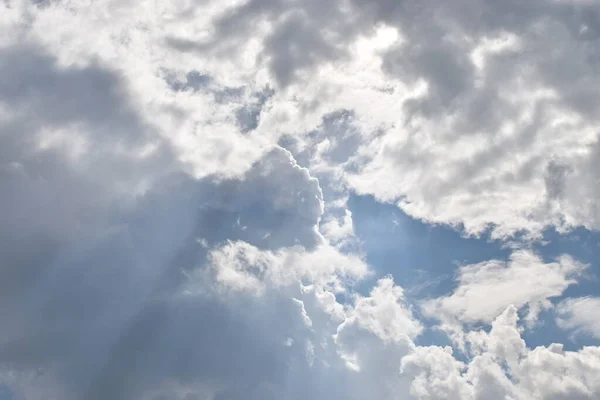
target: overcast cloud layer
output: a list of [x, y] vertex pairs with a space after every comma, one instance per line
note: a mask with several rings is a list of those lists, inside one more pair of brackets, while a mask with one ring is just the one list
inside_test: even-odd
[[[592, 0], [456, 0], [452, 1], [372, 0], [3, 0], [0, 4], [0, 399], [99, 400], [112, 399], [259, 400], [404, 399], [427, 400], [600, 399], [600, 308], [600, 291], [581, 294], [573, 290], [583, 282], [596, 282], [595, 266], [566, 253], [550, 258], [537, 247], [548, 229], [566, 236], [574, 229], [600, 230], [600, 3]], [[510, 251], [509, 257], [457, 264], [442, 274], [454, 277], [446, 293], [417, 297], [369, 264], [347, 202], [349, 195], [368, 195], [431, 227], [448, 226], [466, 236], [495, 240]], [[533, 347], [523, 340], [547, 328], [544, 346]], [[389, 262], [416, 274], [419, 267], [401, 259]]]

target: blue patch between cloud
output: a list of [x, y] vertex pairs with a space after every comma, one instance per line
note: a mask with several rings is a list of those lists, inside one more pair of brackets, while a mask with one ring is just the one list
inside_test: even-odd
[[[488, 236], [484, 235], [480, 238], [465, 238], [457, 231], [447, 226], [426, 224], [407, 215], [394, 205], [378, 203], [372, 196], [360, 196], [352, 194], [347, 203], [352, 214], [356, 234], [361, 241], [369, 264], [375, 269], [377, 278], [391, 273], [395, 282], [405, 288], [409, 298], [417, 298], [436, 297], [450, 292], [455, 288], [454, 274], [458, 265], [471, 264], [491, 259], [507, 259], [511, 250], [502, 247], [501, 242], [490, 242]], [[373, 282], [365, 282], [365, 287], [370, 287]]]
[[[355, 232], [362, 244], [368, 263], [375, 271], [375, 276], [361, 283], [357, 290], [366, 295], [376, 280], [386, 275], [392, 275], [396, 283], [405, 289], [406, 297], [409, 302], [415, 304], [424, 299], [450, 294], [456, 288], [455, 275], [459, 265], [473, 264], [492, 259], [507, 260], [512, 250], [499, 241], [492, 241], [486, 233], [479, 238], [463, 237], [459, 231], [447, 226], [426, 224], [407, 215], [394, 205], [378, 203], [373, 197], [351, 194], [347, 204], [352, 213]], [[566, 234], [561, 234], [552, 228], [543, 233], [543, 240], [531, 246], [548, 263], [563, 254], [568, 254], [579, 261], [590, 265], [586, 274], [576, 285], [569, 286], [563, 296], [552, 299], [555, 303], [567, 297], [600, 296], [600, 288], [597, 278], [600, 274], [600, 233], [578, 228]], [[531, 348], [556, 342], [564, 343], [566, 350], [576, 350], [586, 345], [599, 345], [600, 341], [585, 335], [575, 335], [556, 326], [554, 311], [541, 312], [539, 324], [523, 333], [523, 337]], [[421, 344], [446, 344], [447, 340], [440, 340], [445, 335], [428, 329], [419, 340]]]

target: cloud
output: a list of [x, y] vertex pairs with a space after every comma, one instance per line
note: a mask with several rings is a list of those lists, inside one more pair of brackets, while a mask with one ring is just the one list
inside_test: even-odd
[[[317, 284], [333, 282], [329, 274], [336, 270], [358, 278], [366, 274], [366, 266], [357, 258], [340, 255], [335, 249], [325, 247], [313, 256], [303, 251], [321, 240], [315, 228], [321, 213], [320, 194], [317, 182], [292, 162], [285, 152], [276, 149], [275, 155], [268, 155], [266, 164], [259, 164], [240, 180], [196, 180], [189, 176], [176, 174], [156, 183], [141, 196], [128, 199], [131, 203], [127, 208], [108, 207], [102, 218], [85, 222], [86, 235], [75, 235], [54, 249], [55, 257], [40, 262], [27, 256], [27, 248], [13, 250], [22, 262], [8, 265], [23, 276], [21, 286], [3, 293], [2, 309], [5, 323], [11, 326], [0, 335], [0, 355], [3, 365], [10, 366], [12, 374], [31, 374], [39, 368], [47, 376], [56, 376], [47, 383], [37, 379], [35, 385], [51, 385], [46, 390], [64, 392], [63, 398], [131, 398], [155, 390], [155, 381], [176, 387], [200, 381], [200, 386], [215, 393], [245, 393], [244, 384], [260, 398], [262, 385], [277, 379], [285, 355], [267, 356], [269, 346], [283, 346], [284, 340], [294, 333], [294, 317], [303, 322], [307, 318], [287, 296], [277, 301], [290, 304], [279, 311], [265, 308], [265, 325], [288, 314], [292, 325], [283, 322], [282, 331], [259, 338], [257, 315], [251, 312], [241, 320], [238, 313], [247, 308], [238, 300], [219, 297], [218, 284], [233, 282], [222, 273], [216, 275], [216, 281], [191, 280], [192, 271], [203, 269], [208, 250], [228, 239], [243, 238], [263, 248], [279, 252], [265, 260], [273, 278], [265, 283], [297, 284], [301, 279]], [[245, 371], [254, 363], [262, 363], [254, 378]], [[10, 269], [3, 269], [7, 283], [17, 283]], [[68, 192], [58, 192], [59, 203], [72, 201]], [[254, 221], [243, 220], [248, 209], [261, 217]], [[240, 339], [250, 344], [234, 352], [230, 351]], [[253, 355], [263, 345], [265, 360]], [[243, 241], [243, 248], [259, 252], [257, 248]], [[272, 241], [264, 237], [264, 231], [276, 235]], [[196, 345], [198, 335], [202, 336], [205, 344]], [[298, 246], [291, 250], [276, 250], [286, 246]], [[231, 336], [221, 336], [225, 331], [237, 332]], [[188, 361], [177, 361], [186, 353]], [[35, 248], [41, 248], [36, 242], [28, 242]], [[216, 260], [216, 248], [209, 260]], [[90, 170], [86, 174], [91, 178], [96, 171]], [[218, 266], [232, 268], [232, 264]]]
[[[41, 9], [22, 1], [9, 9], [6, 28], [26, 15], [31, 36], [53, 50], [62, 63], [85, 63], [98, 58], [122, 71], [137, 95], [149, 116], [173, 142], [198, 175], [218, 172], [232, 176], [240, 174], [262, 155], [263, 148], [289, 134], [303, 143], [324, 117], [343, 109], [356, 116], [357, 134], [348, 139], [347, 147], [338, 147], [342, 135], [331, 129], [324, 137], [307, 141], [333, 150], [315, 154], [312, 166], [335, 171], [336, 185], [376, 196], [381, 201], [397, 203], [409, 215], [429, 222], [449, 224], [475, 236], [489, 230], [500, 239], [524, 231], [535, 237], [548, 225], [567, 230], [575, 226], [597, 227], [597, 209], [593, 206], [597, 139], [595, 127], [595, 83], [597, 7], [590, 3], [571, 3], [540, 0], [527, 5], [480, 1], [473, 4], [396, 3], [382, 0], [336, 3], [255, 0], [217, 5], [213, 2], [166, 3], [160, 2], [136, 4], [104, 2], [86, 6], [55, 3]], [[77, 39], [80, 26], [67, 23], [74, 18], [95, 27], [94, 47]], [[184, 79], [168, 86], [160, 79], [161, 71], [176, 71]], [[552, 178], [552, 165], [563, 165], [571, 173]], [[269, 95], [268, 108], [264, 102], [265, 87]], [[61, 29], [48, 29], [60, 21]]]
[[[513, 2], [442, 5], [426, 2], [418, 6], [380, 1], [346, 3], [346, 8], [307, 2], [252, 1], [233, 6], [217, 18], [207, 46], [237, 46], [256, 41], [255, 70], [258, 76], [266, 72], [288, 92], [278, 94], [271, 115], [264, 115], [265, 126], [277, 121], [280, 131], [289, 124], [299, 126], [338, 109], [347, 109], [358, 115], [366, 131], [381, 129], [387, 133], [378, 140], [363, 140], [357, 151], [366, 160], [357, 171], [344, 168], [343, 181], [354, 190], [376, 196], [380, 201], [395, 202], [408, 214], [427, 221], [463, 227], [468, 234], [480, 234], [490, 228], [496, 237], [507, 237], [525, 229], [535, 235], [551, 224], [564, 228], [580, 225], [596, 227], [596, 209], [576, 199], [593, 199], [593, 193], [569, 195], [594, 186], [583, 182], [593, 182], [594, 146], [597, 140], [595, 125], [595, 94], [588, 89], [595, 83], [596, 48], [594, 38], [597, 10], [591, 4], [538, 1], [523, 6]], [[574, 172], [564, 178], [565, 195], [556, 208], [546, 206], [555, 201], [554, 189], [546, 188], [545, 172], [558, 160]], [[398, 32], [397, 39], [378, 49], [377, 32], [383, 26]], [[295, 115], [283, 103], [300, 98], [312, 106]], [[371, 56], [369, 64], [360, 57]], [[311, 15], [310, 21], [298, 15]]]
[[[2, 124], [1, 185], [10, 196], [5, 197], [0, 215], [3, 222], [2, 245], [6, 263], [1, 271], [5, 288], [2, 292], [3, 323], [11, 327], [0, 335], [0, 357], [7, 370], [4, 381], [26, 398], [55, 393], [55, 398], [131, 398], [153, 389], [155, 378], [176, 388], [192, 381], [201, 360], [216, 360], [237, 342], [234, 337], [216, 340], [229, 327], [239, 330], [240, 337], [250, 340], [251, 335], [233, 315], [234, 311], [214, 297], [193, 301], [177, 300], [186, 280], [184, 272], [202, 266], [206, 251], [196, 240], [215, 246], [227, 239], [241, 238], [274, 249], [287, 245], [312, 247], [323, 241], [315, 227], [322, 212], [319, 184], [284, 151], [278, 148], [237, 180], [224, 174], [203, 179], [189, 176], [174, 147], [133, 99], [123, 74], [104, 65], [63, 66], [40, 45], [16, 46], [2, 50]], [[243, 363], [236, 372], [226, 365], [234, 361], [222, 360], [223, 369], [214, 362], [200, 387], [209, 392], [242, 390], [224, 386], [225, 370], [242, 375]], [[182, 364], [173, 358], [188, 352], [200, 331], [209, 345]], [[229, 355], [239, 360], [260, 361], [246, 351], [261, 345], [254, 340], [252, 346]], [[266, 360], [257, 380], [263, 382], [273, 371]], [[143, 358], [149, 367], [140, 369], [137, 365]], [[212, 334], [204, 325], [204, 321], [215, 327]]]
[[563, 346], [559, 344], [553, 344], [547, 347], [540, 346], [532, 350], [526, 347], [517, 326], [518, 319], [516, 307], [509, 306], [493, 323], [490, 331], [472, 331], [468, 339], [475, 355], [466, 363], [456, 360], [449, 349], [432, 346], [419, 348], [415, 353], [403, 359], [402, 367], [403, 373], [414, 377], [411, 386], [411, 394], [417, 399], [503, 399], [507, 398], [524, 399], [528, 398], [551, 399], [593, 399], [600, 389], [594, 376], [598, 374], [600, 366], [600, 354], [597, 347], [587, 347], [577, 352], [564, 351]]
[[557, 309], [558, 318], [557, 321], [559, 326], [563, 328], [575, 331], [575, 333], [588, 334], [600, 339], [600, 324], [596, 315], [600, 303], [600, 299], [593, 297], [584, 297], [582, 298], [571, 298], [564, 300], [558, 304]]
[[[284, 307], [278, 310], [263, 306], [263, 318], [250, 311], [238, 300], [216, 295], [217, 281], [201, 282], [206, 290], [186, 295], [190, 272], [203, 267], [209, 248], [216, 252], [226, 240], [244, 239], [246, 248], [273, 253], [274, 260], [268, 259], [275, 282], [298, 283], [300, 279], [330, 282], [330, 267], [358, 278], [366, 274], [366, 267], [358, 257], [344, 256], [326, 245], [316, 228], [324, 208], [318, 181], [296, 163], [289, 153], [277, 147], [237, 178], [218, 175], [202, 178], [191, 176], [153, 124], [132, 104], [120, 73], [103, 67], [62, 67], [41, 48], [30, 47], [3, 59], [3, 84], [10, 89], [3, 92], [4, 119], [2, 140], [13, 148], [2, 153], [2, 185], [10, 195], [0, 213], [7, 229], [2, 231], [7, 265], [1, 269], [6, 288], [2, 293], [3, 323], [10, 327], [0, 335], [0, 358], [6, 370], [1, 380], [18, 396], [36, 398], [45, 394], [59, 398], [130, 398], [167, 393], [167, 397], [203, 394], [218, 397], [280, 398], [285, 360], [284, 340], [306, 325], [308, 314], [289, 297], [277, 297]], [[259, 330], [261, 317], [267, 325], [279, 319], [283, 330], [265, 335]], [[88, 146], [77, 152], [72, 149], [78, 137]], [[60, 138], [42, 147], [47, 135]], [[93, 93], [95, 109], [85, 103]], [[231, 352], [241, 340], [250, 344]], [[146, 146], [156, 143], [156, 149], [146, 154]], [[314, 256], [303, 251], [320, 246]], [[273, 348], [281, 348], [283, 353], [268, 355]], [[251, 313], [240, 320], [242, 309]], [[99, 85], [87, 87], [98, 78]], [[48, 113], [31, 113], [39, 108]], [[270, 264], [280, 258], [278, 267]]]
[[[0, 1], [0, 194], [0, 384], [16, 398], [87, 399], [389, 399], [403, 395], [417, 399], [593, 399], [599, 396], [600, 353], [597, 346], [567, 352], [560, 343], [530, 350], [521, 334], [587, 267], [566, 254], [550, 263], [528, 250], [516, 250], [508, 261], [491, 260], [458, 268], [456, 290], [424, 303], [425, 316], [451, 323], [463, 342], [448, 348], [422, 344], [431, 327], [391, 277], [370, 280], [374, 275], [356, 237], [346, 200], [350, 192], [371, 194], [426, 222], [448, 224], [475, 235], [489, 230], [496, 239], [518, 234], [534, 239], [546, 226], [597, 228], [597, 79], [598, 9], [593, 3], [535, 2], [416, 3], [381, 0], [337, 2], [261, 0], [239, 1], [83, 1]], [[592, 297], [562, 300], [556, 310], [563, 328], [595, 335]], [[519, 322], [520, 311], [528, 310], [522, 327]]]
[[512, 305], [518, 309], [527, 308], [526, 320], [533, 324], [541, 311], [552, 307], [551, 299], [560, 295], [571, 285], [576, 283], [576, 277], [584, 271], [586, 266], [565, 255], [550, 263], [544, 263], [539, 256], [527, 250], [518, 250], [513, 252], [508, 261], [492, 260], [472, 265], [463, 266], [458, 269], [457, 286], [451, 295], [426, 301], [422, 307], [427, 315], [449, 323], [457, 322], [470, 324], [491, 322], [507, 307]]
[[341, 254], [334, 248], [327, 246], [322, 246], [311, 252], [307, 252], [302, 248], [287, 248], [277, 252], [261, 251], [245, 242], [235, 242], [215, 250], [209, 254], [210, 264], [214, 270], [216, 282], [227, 288], [238, 291], [247, 291], [252, 293], [259, 294], [264, 290], [266, 285], [281, 286], [296, 285], [300, 282], [306, 281], [324, 287], [328, 287], [335, 292], [345, 291], [346, 287], [364, 278], [369, 272], [368, 268], [360, 258]]

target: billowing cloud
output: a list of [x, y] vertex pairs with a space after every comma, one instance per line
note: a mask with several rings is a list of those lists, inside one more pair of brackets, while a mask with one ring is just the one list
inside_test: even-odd
[[[597, 211], [594, 204], [598, 139], [595, 127], [596, 82], [598, 10], [594, 4], [537, 0], [526, 5], [480, 1], [474, 4], [400, 3], [382, 0], [339, 2], [253, 0], [241, 2], [135, 2], [72, 4], [51, 1], [44, 8], [22, 1], [10, 5], [4, 24], [10, 32], [29, 32], [21, 37], [36, 38], [52, 49], [62, 64], [85, 64], [98, 59], [122, 71], [151, 119], [174, 141], [185, 159], [194, 164], [196, 173], [239, 174], [261, 155], [263, 146], [289, 134], [315, 151], [314, 166], [333, 171], [336, 183], [399, 205], [406, 213], [424, 220], [463, 228], [472, 235], [491, 229], [496, 237], [506, 237], [524, 230], [535, 235], [550, 224], [565, 229], [575, 226], [597, 227]], [[310, 134], [325, 115], [331, 115], [344, 109], [356, 116], [357, 135], [330, 130], [325, 138]], [[80, 40], [81, 23], [94, 28], [94, 43]]]
[[[530, 348], [523, 335], [545, 310], [554, 309], [559, 328], [598, 338], [597, 297], [563, 298], [589, 267], [566, 254], [550, 262], [527, 248], [548, 226], [562, 232], [577, 226], [598, 229], [598, 70], [599, 8], [595, 3], [536, 0], [521, 4], [511, 1], [448, 2], [247, 0], [243, 1], [47, 1], [5, 0], [0, 7], [0, 398], [21, 399], [388, 399], [594, 399], [600, 397], [600, 349], [595, 345], [567, 351], [562, 343]], [[378, 201], [392, 203], [422, 222], [449, 225], [470, 236], [489, 232], [493, 239], [524, 240], [506, 261], [494, 259], [457, 267], [456, 288], [429, 299], [410, 299], [392, 276], [382, 277], [370, 266], [346, 202], [351, 193], [373, 195]], [[447, 343], [430, 343], [438, 322], [449, 336]], [[402, 268], [418, 268], [398, 259]]]
[[422, 347], [403, 359], [402, 366], [403, 373], [414, 376], [411, 387], [411, 394], [417, 399], [525, 399], [529, 398], [542, 399], [593, 399], [600, 389], [596, 377], [599, 372], [599, 360], [600, 354], [597, 347], [589, 347], [576, 352], [564, 351], [563, 346], [559, 344], [553, 344], [547, 347], [538, 347], [532, 350], [528, 349], [521, 337], [517, 324], [518, 320], [516, 308], [511, 306], [493, 321], [490, 332], [470, 332], [469, 341], [474, 357], [466, 364], [454, 358], [451, 349], [438, 347]]
[[586, 266], [565, 255], [552, 263], [544, 263], [538, 255], [525, 250], [520, 250], [513, 252], [508, 261], [492, 260], [478, 264], [463, 266], [458, 269], [457, 286], [451, 295], [427, 301], [423, 307], [428, 315], [448, 322], [459, 321], [463, 323], [490, 323], [508, 306], [512, 305], [520, 309], [527, 306], [527, 321], [534, 322], [541, 311], [552, 307], [551, 298], [560, 296], [569, 286], [576, 283], [576, 278], [584, 271]]

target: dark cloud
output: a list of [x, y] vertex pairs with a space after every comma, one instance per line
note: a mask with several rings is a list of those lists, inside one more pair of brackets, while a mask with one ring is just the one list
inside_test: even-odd
[[[275, 351], [273, 346], [284, 348], [283, 342], [295, 332], [297, 313], [283, 303], [275, 315], [256, 315], [242, 303], [223, 302], [207, 281], [208, 296], [182, 297], [182, 289], [187, 283], [186, 274], [202, 267], [208, 251], [230, 240], [241, 239], [266, 249], [273, 249], [299, 244], [313, 248], [320, 240], [314, 228], [321, 211], [317, 182], [309, 180], [307, 173], [293, 166], [286, 152], [277, 151], [259, 163], [240, 180], [199, 182], [187, 177], [172, 176], [139, 199], [132, 211], [107, 214], [108, 223], [95, 222], [86, 224], [87, 235], [78, 237], [55, 249], [54, 259], [43, 253], [29, 258], [22, 257], [18, 265], [13, 261], [2, 270], [3, 282], [14, 285], [21, 274], [21, 287], [1, 303], [4, 322], [11, 326], [0, 335], [0, 361], [17, 369], [38, 368], [56, 370], [64, 382], [77, 382], [68, 385], [75, 398], [132, 398], [158, 383], [170, 379], [185, 382], [201, 381], [244, 393], [246, 398], [261, 398], [256, 385], [271, 382], [282, 384], [285, 352]], [[291, 322], [267, 328], [272, 322], [287, 319]], [[35, 249], [44, 249], [37, 243], [28, 242]], [[289, 167], [289, 175], [282, 174]]]
[[347, 55], [347, 45], [362, 32], [372, 30], [374, 21], [368, 14], [363, 18], [358, 18], [354, 11], [345, 15], [337, 2], [324, 3], [315, 1], [298, 2], [294, 1], [290, 2], [278, 0], [249, 0], [238, 7], [230, 8], [214, 21], [214, 36], [205, 42], [196, 42], [182, 38], [168, 37], [166, 42], [179, 50], [188, 51], [210, 52], [220, 57], [225, 57], [240, 48], [245, 39], [251, 37], [260, 21], [268, 21], [274, 28], [264, 41], [264, 50], [258, 57], [267, 64], [277, 83], [283, 87], [295, 82], [303, 72], [310, 72], [321, 63], [339, 59]]
[[[284, 302], [275, 314], [257, 315], [242, 304], [223, 302], [210, 286], [208, 296], [182, 297], [182, 285], [187, 284], [186, 273], [202, 267], [208, 250], [236, 238], [270, 249], [299, 244], [311, 249], [321, 241], [315, 229], [321, 210], [319, 185], [280, 148], [267, 155], [240, 179], [223, 181], [212, 177], [199, 181], [185, 175], [166, 145], [146, 159], [134, 155], [143, 145], [160, 141], [128, 101], [126, 87], [119, 75], [101, 67], [63, 68], [37, 47], [5, 50], [0, 63], [0, 101], [9, 109], [11, 119], [3, 120], [0, 157], [0, 189], [5, 195], [0, 202], [0, 250], [4, 256], [0, 272], [0, 310], [5, 328], [0, 336], [0, 363], [16, 371], [42, 370], [54, 375], [72, 398], [99, 399], [130, 399], [169, 379], [184, 382], [203, 381], [219, 390], [238, 393], [246, 398], [265, 398], [257, 384], [282, 383], [286, 352], [274, 351], [294, 331], [296, 314]], [[36, 147], [44, 131], [63, 130], [67, 143], [82, 135], [91, 147], [78, 162], [71, 164], [65, 147], [42, 149]], [[130, 187], [145, 181], [154, 182], [142, 196]], [[263, 319], [264, 326], [291, 318], [278, 329], [261, 329], [255, 322]]]
[[548, 164], [546, 170], [545, 182], [547, 195], [550, 200], [561, 200], [565, 194], [566, 184], [566, 180], [572, 169], [567, 165], [559, 162], [555, 160], [551, 160]]
[[136, 140], [146, 139], [144, 125], [125, 96], [126, 84], [118, 75], [98, 65], [92, 65], [82, 68], [75, 67], [65, 68], [58, 66], [56, 60], [35, 46], [16, 46], [2, 49], [0, 55], [0, 100], [18, 112], [26, 113], [29, 122], [53, 126], [59, 126], [71, 123], [82, 123], [97, 132], [102, 131], [103, 135], [96, 138], [99, 144], [110, 139], [131, 140], [134, 145]]
[[[274, 25], [263, 42], [264, 48], [259, 58], [265, 63], [281, 87], [306, 78], [321, 64], [347, 57], [349, 45], [360, 35], [369, 34], [381, 22], [397, 28], [406, 38], [406, 43], [385, 55], [382, 67], [390, 76], [406, 81], [425, 79], [430, 87], [426, 98], [412, 103], [411, 111], [427, 115], [456, 114], [459, 122], [458, 131], [495, 131], [501, 122], [516, 112], [502, 97], [507, 84], [523, 74], [531, 74], [530, 80], [558, 89], [563, 103], [593, 119], [596, 114], [597, 95], [593, 90], [598, 62], [598, 47], [594, 37], [597, 26], [598, 6], [594, 4], [539, 0], [529, 2], [501, 1], [455, 2], [451, 3], [400, 1], [351, 1], [343, 6], [337, 2], [251, 0], [224, 12], [214, 23], [214, 37], [203, 44], [204, 52], [212, 49], [239, 48], [262, 20]], [[519, 54], [509, 51], [494, 55], [479, 77], [470, 57], [473, 47], [480, 38], [492, 38], [502, 34], [514, 34], [523, 42]], [[252, 121], [252, 113], [244, 110], [239, 115]]]
[[171, 74], [167, 73], [166, 80], [169, 85], [173, 90], [178, 91], [183, 91], [187, 89], [191, 89], [194, 91], [198, 91], [205, 88], [211, 84], [214, 80], [208, 75], [204, 74], [197, 71], [191, 71], [186, 74], [184, 81], [177, 80], [176, 77], [172, 76]]
[[267, 87], [262, 91], [255, 93], [253, 97], [253, 102], [245, 105], [236, 111], [236, 120], [238, 125], [243, 133], [249, 132], [257, 128], [259, 124], [262, 111], [268, 101], [275, 93], [273, 89]]
[[[53, 262], [63, 246], [75, 239], [89, 235], [86, 225], [102, 223], [116, 198], [115, 192], [124, 187], [138, 184], [140, 176], [160, 171], [168, 171], [171, 160], [170, 150], [151, 135], [122, 92], [124, 84], [117, 75], [98, 66], [83, 68], [59, 68], [54, 59], [36, 47], [29, 47], [3, 49], [0, 64], [0, 103], [7, 108], [10, 117], [0, 123], [0, 190], [6, 194], [0, 201], [0, 220], [6, 228], [1, 231], [0, 246], [7, 262], [2, 271], [2, 282], [8, 286], [3, 294], [19, 291], [21, 287], [35, 277], [44, 266]], [[61, 146], [39, 149], [45, 133], [64, 130], [64, 141], [67, 147], [80, 139], [93, 150], [72, 165]], [[133, 153], [149, 141], [157, 141], [158, 149], [153, 156], [132, 161], [129, 154], [120, 155], [113, 150], [123, 144]]]

